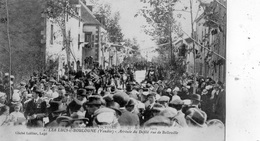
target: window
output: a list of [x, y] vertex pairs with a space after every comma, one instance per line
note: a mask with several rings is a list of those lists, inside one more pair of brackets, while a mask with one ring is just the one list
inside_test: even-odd
[[51, 32], [50, 43], [52, 46], [54, 37], [53, 25], [51, 25]]
[[95, 43], [94, 45], [95, 41], [95, 35], [92, 35], [91, 38], [91, 47], [94, 47]]
[[85, 32], [85, 42], [86, 42], [90, 43], [91, 41], [91, 32], [87, 32], [86, 34]]

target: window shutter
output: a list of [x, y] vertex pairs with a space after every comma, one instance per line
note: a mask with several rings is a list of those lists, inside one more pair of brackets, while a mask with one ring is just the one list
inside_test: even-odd
[[91, 37], [91, 47], [94, 48], [95, 46], [94, 47], [95, 43], [95, 35], [92, 34]]

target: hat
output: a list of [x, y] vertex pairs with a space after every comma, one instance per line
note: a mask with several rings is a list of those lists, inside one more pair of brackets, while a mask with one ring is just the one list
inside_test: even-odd
[[57, 103], [59, 104], [56, 106], [58, 106], [56, 110], [53, 111], [53, 113], [58, 113], [65, 112], [66, 111], [66, 107], [62, 104]]
[[5, 76], [9, 76], [9, 73], [5, 73]]
[[126, 85], [126, 90], [127, 92], [132, 91], [132, 86], [129, 84]]
[[49, 81], [50, 82], [56, 83], [56, 80], [55, 79], [51, 77]]
[[41, 79], [41, 83], [46, 83], [46, 79]]
[[86, 91], [85, 89], [78, 89], [77, 91], [77, 95], [83, 96], [87, 96]]
[[119, 114], [117, 115], [121, 115], [122, 113], [120, 110], [120, 105], [116, 102], [111, 102], [108, 107], [109, 108], [113, 109], [114, 110]]
[[192, 94], [191, 96], [191, 100], [201, 101], [201, 96], [197, 94]]
[[93, 86], [89, 86], [91, 85], [87, 86], [86, 85], [85, 89], [90, 90], [95, 90], [95, 87]]
[[72, 121], [72, 118], [68, 116], [59, 116], [59, 118], [58, 116], [56, 120], [58, 124], [63, 121], [70, 122]]
[[21, 82], [20, 83], [21, 86], [25, 86], [26, 84], [27, 83], [23, 81]]
[[148, 96], [149, 92], [147, 88], [144, 88], [142, 93], [143, 95]]
[[183, 99], [183, 104], [186, 105], [191, 105], [191, 103], [192, 103], [190, 99], [185, 99], [184, 101]]
[[181, 90], [177, 87], [176, 87], [172, 90], [175, 91], [179, 91]]
[[147, 97], [154, 96], [155, 98], [156, 94], [155, 92], [150, 92], [147, 96]]
[[108, 103], [109, 102], [113, 102], [113, 96], [110, 94], [106, 94], [108, 95], [103, 96], [103, 99]]
[[117, 91], [113, 96], [114, 101], [118, 103], [120, 106], [120, 107], [124, 107], [128, 102], [129, 101], [129, 97], [126, 93], [121, 91]]
[[201, 110], [197, 108], [192, 108], [188, 109], [185, 113], [186, 120], [187, 119], [191, 120], [191, 122], [195, 125], [199, 127], [204, 127], [206, 126], [205, 122], [206, 123], [207, 116], [206, 113]]
[[27, 98], [31, 98], [32, 96], [32, 94], [27, 94], [26, 96]]
[[105, 107], [101, 107], [103, 108], [100, 108], [94, 112], [93, 117], [97, 116], [98, 115], [103, 113], [110, 112], [115, 113], [115, 111], [113, 109]]
[[126, 106], [134, 106], [136, 103], [134, 99], [132, 98], [131, 97]]
[[61, 85], [59, 85], [58, 88], [58, 90], [62, 90], [66, 88], [65, 87]]
[[177, 105], [183, 105], [185, 103], [180, 99], [175, 99], [171, 101], [170, 104]]
[[14, 75], [11, 75], [10, 78], [15, 78]]
[[205, 95], [208, 94], [208, 90], [207, 89], [203, 89], [202, 93], [201, 94], [201, 95]]
[[51, 88], [56, 88], [57, 86], [56, 85], [52, 85]]
[[84, 116], [79, 115], [78, 113], [74, 112], [71, 116], [71, 120], [72, 122], [78, 120], [83, 120], [84, 122], [89, 121], [89, 119], [84, 117]]
[[214, 87], [212, 85], [208, 85], [204, 88], [207, 90], [209, 90]]
[[217, 127], [221, 129], [224, 129], [225, 127], [225, 126], [222, 121], [221, 121], [217, 119], [212, 119], [206, 122], [206, 123], [208, 127]]
[[170, 119], [160, 115], [161, 116], [156, 116], [150, 119], [146, 122], [144, 124], [145, 127], [156, 126], [171, 126], [171, 122]]
[[158, 100], [158, 102], [169, 102], [170, 100], [171, 99], [167, 96], [161, 96]]
[[115, 86], [111, 86], [111, 91], [115, 91], [116, 87], [115, 89]]
[[43, 94], [44, 93], [43, 90], [36, 86], [35, 88], [34, 86], [34, 92], [37, 94]]
[[155, 103], [151, 110], [153, 111], [157, 111], [162, 112], [160, 111], [164, 110], [164, 106], [162, 104], [156, 103]]
[[114, 123], [116, 118], [115, 113], [115, 111], [109, 108], [103, 107], [105, 108], [101, 108], [97, 110], [94, 112], [95, 122], [100, 125], [100, 124], [102, 125], [106, 124], [105, 125]]
[[158, 114], [160, 115], [168, 118], [172, 118], [175, 117], [178, 113], [176, 109], [171, 107], [168, 107], [166, 108], [162, 111]]
[[166, 92], [170, 93], [172, 91], [169, 87], [166, 91]]
[[93, 95], [89, 97], [87, 102], [84, 104], [89, 105], [102, 105], [103, 104], [102, 100], [103, 101], [102, 97], [98, 95]]

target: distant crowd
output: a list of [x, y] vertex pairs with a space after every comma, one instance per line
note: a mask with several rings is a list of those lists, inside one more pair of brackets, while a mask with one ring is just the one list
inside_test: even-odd
[[184, 74], [179, 81], [170, 86], [166, 83], [170, 81], [165, 78], [158, 77], [158, 67], [148, 68], [145, 78], [141, 83], [135, 82], [135, 75], [133, 67], [125, 68], [121, 66], [115, 67], [106, 70], [96, 67], [89, 71], [84, 72], [81, 70], [75, 73], [69, 73], [60, 77], [56, 77], [51, 74], [38, 73], [34, 72], [29, 80], [20, 81], [19, 87], [14, 87], [13, 82], [15, 77], [7, 73], [0, 80], [0, 126], [52, 127], [83, 128], [104, 126], [119, 127], [124, 126], [147, 127], [155, 126], [158, 127], [175, 127], [179, 128], [188, 127], [206, 128], [210, 126], [215, 126], [224, 130], [225, 122], [225, 88], [223, 83], [219, 81], [217, 82], [210, 78], [198, 77], [195, 78]]

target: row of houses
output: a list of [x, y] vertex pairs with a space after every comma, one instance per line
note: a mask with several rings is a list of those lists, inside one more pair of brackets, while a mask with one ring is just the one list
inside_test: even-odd
[[[113, 47], [108, 42], [108, 34], [105, 28], [105, 17], [98, 15], [94, 15], [92, 10], [94, 5], [86, 0], [70, 0], [68, 4], [76, 9], [72, 12], [75, 14], [67, 13], [65, 15], [65, 25], [61, 28], [60, 22], [55, 19], [49, 18], [47, 14], [43, 14], [45, 28], [43, 31], [43, 43], [45, 44], [46, 48], [45, 62], [47, 71], [52, 64], [55, 60], [58, 60], [58, 66], [59, 74], [62, 75], [68, 70], [77, 70], [81, 69], [85, 70], [90, 68], [93, 64], [95, 62], [99, 63], [103, 68], [115, 64], [117, 58], [113, 58]], [[65, 32], [66, 33], [62, 32], [62, 28], [65, 28]], [[63, 42], [65, 37], [65, 43]]]
[[[184, 60], [184, 64], [186, 64], [186, 71], [189, 73], [197, 73], [202, 76], [206, 77], [210, 77], [214, 79], [220, 81], [225, 82], [226, 66], [225, 62], [226, 54], [226, 8], [225, 6], [227, 1], [221, 0], [211, 2], [212, 7], [212, 11], [217, 17], [218, 21], [210, 24], [209, 14], [204, 11], [195, 21], [195, 26], [194, 37], [195, 43], [190, 37], [186, 38], [176, 41], [175, 45], [178, 51], [176, 55]], [[194, 53], [193, 50], [193, 42], [194, 44]]]
[[[7, 19], [6, 7], [0, 8], [0, 18], [5, 20], [0, 25], [0, 33], [1, 37], [0, 42], [0, 71], [4, 72], [8, 72], [10, 63], [11, 61], [11, 72], [16, 76], [16, 80], [27, 79], [34, 71], [41, 72], [48, 71], [51, 73], [57, 73], [61, 76], [70, 70], [76, 71], [80, 69], [86, 70], [93, 66], [94, 61], [104, 68], [117, 64], [117, 59], [114, 54], [117, 52], [116, 47], [108, 41], [108, 33], [105, 28], [105, 17], [98, 15], [94, 15], [93, 10], [93, 4], [88, 0], [25, 0], [21, 1], [13, 0], [8, 0], [8, 4], [9, 14]], [[7, 33], [7, 27], [6, 20], [9, 19], [10, 41], [10, 46], [8, 46]], [[11, 48], [11, 54], [8, 50], [8, 47]]]

